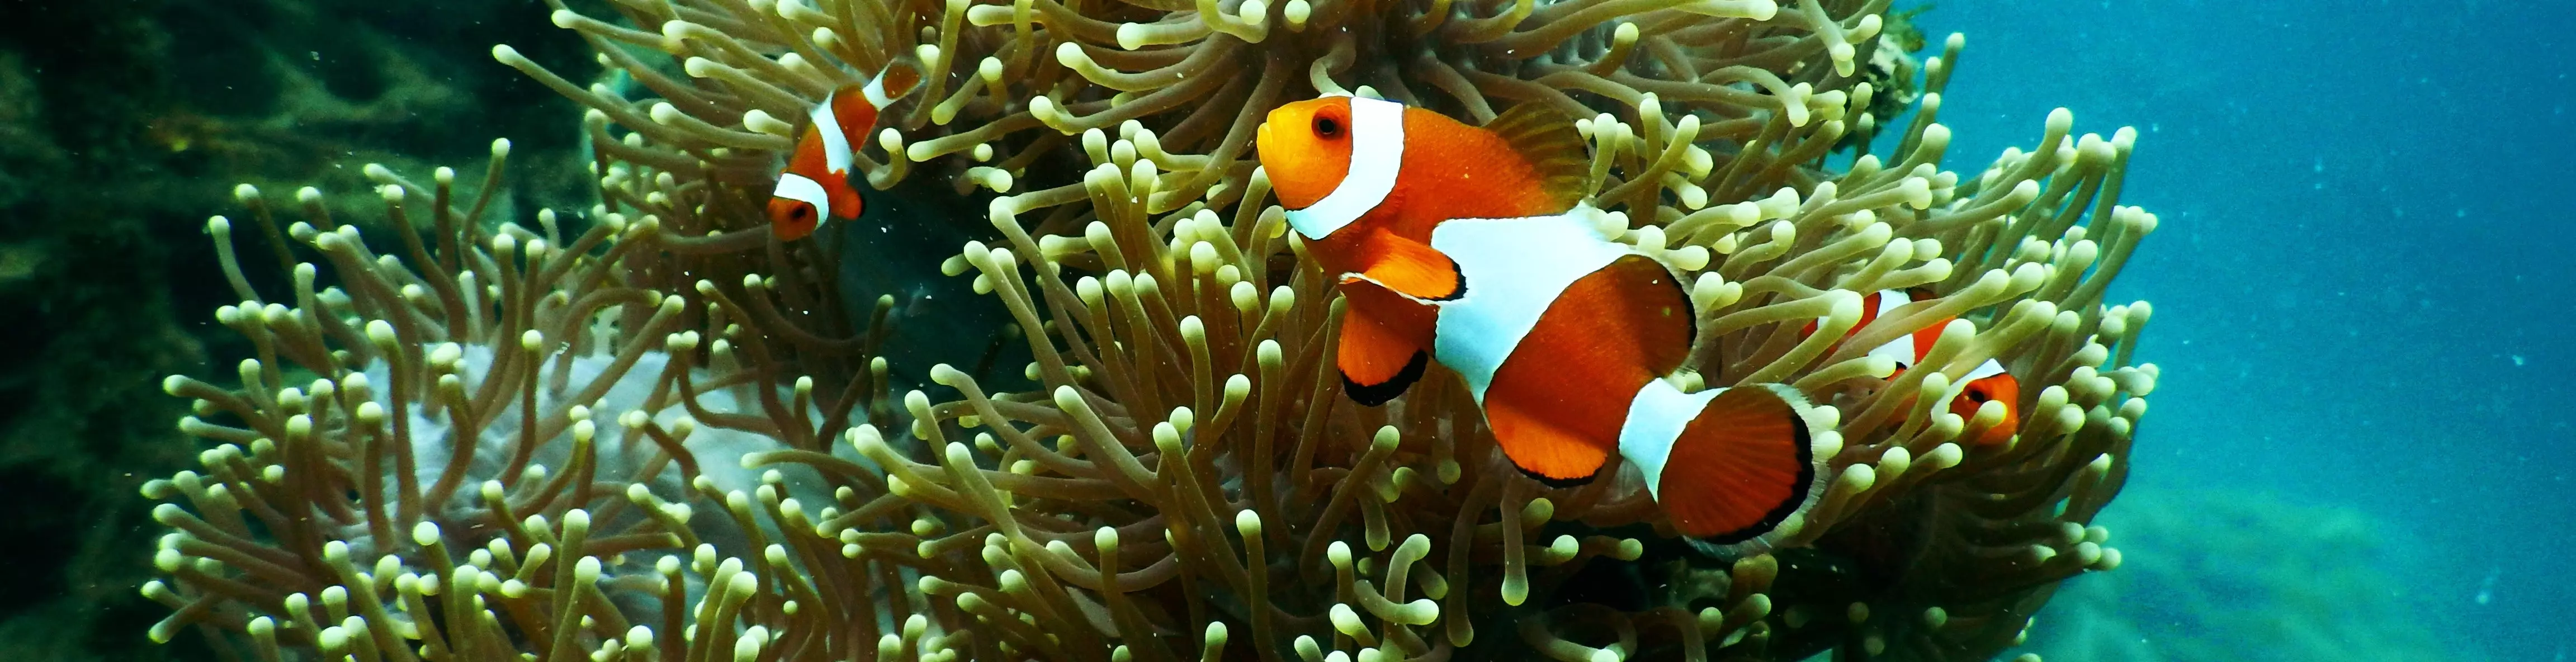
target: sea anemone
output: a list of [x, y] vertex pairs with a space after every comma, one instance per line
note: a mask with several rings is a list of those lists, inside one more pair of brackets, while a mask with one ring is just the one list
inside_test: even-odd
[[[1394, 659], [1469, 657], [1799, 659], [1827, 649], [1862, 657], [1985, 658], [2013, 644], [2060, 579], [2120, 562], [2091, 518], [2117, 491], [2156, 370], [2130, 357], [2150, 307], [2102, 304], [2104, 291], [2156, 218], [2117, 199], [2134, 132], [2073, 136], [2069, 113], [2052, 114], [2036, 149], [2011, 150], [1972, 177], [1940, 170], [1950, 133], [1935, 120], [1959, 37], [1913, 81], [1882, 34], [1884, 2], [1433, 2], [1426, 6], [1303, 0], [1108, 5], [823, 2], [620, 2], [623, 24], [559, 9], [554, 20], [592, 40], [619, 80], [583, 88], [499, 46], [496, 57], [587, 105], [603, 200], [570, 245], [548, 213], [541, 233], [450, 209], [446, 172], [425, 188], [378, 169], [395, 229], [425, 198], [436, 244], [399, 231], [408, 259], [372, 255], [355, 234], [318, 217], [281, 233], [329, 258], [342, 286], [316, 290], [317, 268], [295, 266], [295, 305], [267, 304], [234, 274], [245, 303], [218, 314], [259, 348], [234, 390], [179, 376], [165, 386], [200, 403], [182, 430], [217, 443], [198, 472], [147, 485], [170, 527], [149, 595], [177, 609], [155, 636], [192, 624], [278, 660], [288, 648], [363, 659], [648, 658], [825, 659]], [[1690, 275], [1700, 326], [1688, 387], [1784, 382], [1808, 393], [1827, 485], [1818, 503], [1762, 545], [1713, 553], [1682, 543], [1633, 479], [1551, 489], [1512, 470], [1459, 385], [1436, 375], [1387, 407], [1360, 407], [1341, 397], [1330, 357], [1341, 305], [1286, 232], [1265, 175], [1245, 158], [1252, 129], [1276, 103], [1334, 90], [1386, 96], [1481, 121], [1511, 103], [1542, 103], [1583, 116], [1599, 225]], [[885, 325], [842, 313], [838, 265], [887, 257], [865, 242], [772, 242], [753, 211], [804, 103], [906, 51], [937, 71], [917, 106], [895, 111], [861, 170], [877, 189], [903, 185], [915, 164], [963, 170], [929, 193], [982, 202], [990, 229], [955, 218], [900, 218], [980, 233], [941, 266], [1003, 309], [990, 332], [1025, 345], [1030, 361], [1016, 377], [938, 363], [920, 373], [936, 386], [891, 397]], [[2017, 402], [1950, 413], [1968, 369], [1998, 359], [2024, 386]], [[1863, 349], [1950, 318], [1922, 365], [1901, 374]], [[1891, 86], [1921, 98], [1886, 158], [1866, 152]], [[1913, 288], [1934, 296], [1857, 329], [1863, 293]], [[1996, 445], [1966, 442], [2007, 423], [2019, 432]], [[257, 192], [245, 193], [262, 227], [275, 228]], [[230, 225], [210, 223], [228, 266]]]
[[[811, 378], [775, 383], [727, 338], [757, 337], [761, 316], [708, 301], [693, 303], [639, 285], [641, 253], [668, 260], [659, 219], [606, 213], [567, 243], [554, 212], [540, 212], [535, 230], [506, 222], [486, 231], [480, 217], [497, 190], [489, 186], [464, 210], [450, 205], [454, 173], [442, 167], [427, 188], [373, 167], [392, 228], [408, 228], [418, 209], [434, 220], [433, 243], [401, 232], [404, 258], [372, 252], [353, 226], [334, 224], [311, 188], [298, 193], [310, 216], [280, 234], [258, 189], [238, 191], [282, 258], [294, 255], [286, 236], [327, 260], [340, 285], [320, 288], [321, 269], [309, 262], [292, 265], [293, 293], [270, 302], [251, 287], [233, 250], [231, 220], [216, 216], [208, 224], [228, 280], [244, 302], [217, 311], [218, 321], [249, 337], [260, 356], [240, 363], [238, 389], [173, 375], [163, 388], [196, 404], [179, 429], [217, 444], [199, 456], [204, 468], [146, 484], [146, 495], [167, 501], [154, 516], [170, 527], [155, 562], [171, 579], [147, 584], [144, 593], [179, 610], [152, 631], [161, 640], [189, 622], [247, 632], [260, 655], [275, 660], [281, 647], [396, 659], [434, 652], [473, 656], [573, 632], [559, 615], [623, 638], [628, 619], [682, 619], [687, 597], [703, 593], [715, 565], [680, 579], [682, 564], [763, 555], [764, 524], [691, 512], [744, 506], [749, 495], [827, 497], [821, 478], [800, 467], [754, 474], [737, 458], [800, 449], [799, 440], [829, 439], [869, 398], [818, 402]], [[509, 147], [500, 141], [489, 169], [497, 176]]]

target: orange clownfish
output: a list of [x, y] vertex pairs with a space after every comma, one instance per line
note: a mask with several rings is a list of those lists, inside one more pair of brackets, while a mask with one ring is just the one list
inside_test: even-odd
[[1601, 234], [1593, 210], [1578, 204], [1587, 187], [1588, 159], [1573, 125], [1536, 104], [1523, 103], [1481, 128], [1391, 101], [1337, 96], [1289, 104], [1271, 112], [1257, 137], [1260, 159], [1293, 228], [1347, 300], [1336, 354], [1347, 395], [1366, 406], [1379, 405], [1401, 394], [1433, 360], [1461, 376], [1506, 456], [1525, 473], [1556, 484], [1593, 479], [1613, 451], [1639, 470], [1649, 491], [1683, 534], [1723, 545], [1769, 534], [1815, 499], [1818, 478], [1805, 397], [1782, 385], [1684, 392], [1665, 379], [1683, 367], [1697, 329], [1691, 301], [1677, 273], [1653, 258]]
[[[2017, 432], [2019, 388], [2017, 380], [1999, 361], [1989, 358], [1962, 377], [1966, 383], [1960, 394], [1949, 403], [1948, 411], [1965, 419], [1974, 419], [1979, 408], [1991, 401], [1999, 404], [2003, 414], [2002, 421], [1969, 441], [1980, 444], [1996, 444], [2008, 440]], [[1867, 352], [1867, 356], [1887, 358], [1896, 364], [1898, 370], [1887, 378], [1892, 380], [1906, 369], [1921, 363], [1950, 320], [1940, 319], [1913, 333], [1901, 335]], [[1901, 290], [1886, 290], [1864, 296], [1861, 317], [1852, 329], [1853, 335], [1882, 315], [1891, 313], [1899, 307], [1920, 299], [1929, 299], [1928, 295]], [[1808, 324], [1806, 333], [1812, 334], [1821, 321]]]
[[879, 111], [909, 93], [921, 80], [920, 67], [906, 57], [890, 62], [872, 81], [841, 86], [809, 111], [810, 123], [797, 139], [766, 208], [775, 237], [784, 242], [807, 237], [828, 219], [857, 219], [863, 203], [850, 178], [856, 140], [866, 140], [874, 129]]

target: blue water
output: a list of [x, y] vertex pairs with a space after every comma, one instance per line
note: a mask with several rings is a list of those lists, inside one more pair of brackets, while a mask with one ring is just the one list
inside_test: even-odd
[[[1948, 167], [1972, 171], [2008, 145], [2032, 143], [2047, 111], [2072, 108], [2080, 131], [2140, 130], [2123, 201], [2159, 214], [2162, 223], [2108, 298], [2158, 304], [2139, 356], [2166, 368], [2137, 446], [2133, 482], [2107, 519], [2137, 565], [2137, 553], [2192, 554], [2196, 536], [2243, 535], [2243, 531], [2165, 530], [2161, 540], [2121, 539], [2120, 510], [2172, 509], [2188, 494], [2247, 494], [2254, 501], [2357, 513], [2370, 525], [2363, 550], [2287, 549], [2282, 552], [2388, 575], [2387, 600], [2408, 610], [2378, 627], [2429, 625], [2456, 659], [2565, 660], [2576, 628], [2576, 480], [2576, 350], [2570, 288], [2576, 281], [2576, 187], [2568, 163], [2576, 148], [2576, 57], [2570, 57], [2576, 2], [2295, 2], [1986, 0], [1942, 3], [1918, 21], [1933, 38], [1965, 31], [1969, 43], [1939, 119], [1958, 135]], [[2155, 618], [2143, 607], [2132, 624], [2147, 648], [2207, 624]], [[2207, 588], [2128, 584], [2119, 600], [2152, 605], [2160, 593]], [[2381, 618], [2369, 605], [2335, 603], [2354, 619]]]

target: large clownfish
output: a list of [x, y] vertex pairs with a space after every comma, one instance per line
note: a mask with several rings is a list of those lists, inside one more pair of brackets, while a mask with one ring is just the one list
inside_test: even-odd
[[1522, 104], [1480, 128], [1429, 111], [1366, 97], [1325, 97], [1272, 110], [1257, 136], [1260, 159], [1293, 228], [1347, 300], [1336, 354], [1348, 396], [1371, 407], [1399, 396], [1434, 360], [1461, 376], [1507, 457], [1524, 472], [1556, 485], [1592, 479], [1614, 451], [1641, 472], [1645, 484], [1680, 533], [1720, 544], [1744, 542], [1771, 532], [1813, 501], [1818, 483], [1806, 399], [1779, 384], [1685, 393], [1666, 378], [1682, 368], [1697, 331], [1691, 300], [1676, 273], [1660, 261], [1602, 235], [1589, 208], [1579, 208], [1589, 169], [1582, 142], [1571, 123], [1535, 104]]
[[836, 89], [809, 111], [810, 121], [796, 141], [766, 208], [775, 237], [784, 242], [808, 237], [823, 223], [831, 219], [856, 220], [864, 203], [851, 181], [852, 156], [860, 143], [872, 134], [880, 110], [906, 95], [921, 82], [921, 68], [909, 58], [897, 58], [869, 82], [848, 84]]
[[[1999, 361], [1989, 358], [1961, 378], [1966, 382], [1959, 395], [1952, 399], [1946, 410], [1965, 419], [1974, 419], [1978, 410], [1989, 402], [1998, 403], [2003, 415], [2000, 422], [1969, 441], [1980, 444], [1996, 444], [2008, 440], [2017, 432], [2019, 419], [2017, 408], [2020, 395], [2018, 382]], [[1891, 381], [1905, 370], [1922, 362], [1951, 319], [1932, 320], [1928, 326], [1912, 333], [1901, 335], [1868, 351], [1867, 356], [1885, 358], [1894, 362], [1898, 370], [1887, 378]], [[1863, 300], [1862, 316], [1845, 339], [1855, 335], [1878, 318], [1914, 301], [1929, 299], [1928, 293], [1899, 290], [1886, 290], [1866, 295]], [[1812, 334], [1822, 321], [1808, 323], [1805, 333]]]

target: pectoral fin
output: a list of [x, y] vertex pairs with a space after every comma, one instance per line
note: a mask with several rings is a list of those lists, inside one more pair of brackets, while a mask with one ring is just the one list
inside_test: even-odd
[[1366, 250], [1374, 258], [1359, 276], [1402, 295], [1426, 301], [1441, 301], [1452, 300], [1464, 295], [1467, 285], [1457, 264], [1447, 255], [1425, 243], [1381, 232], [1371, 237]]

